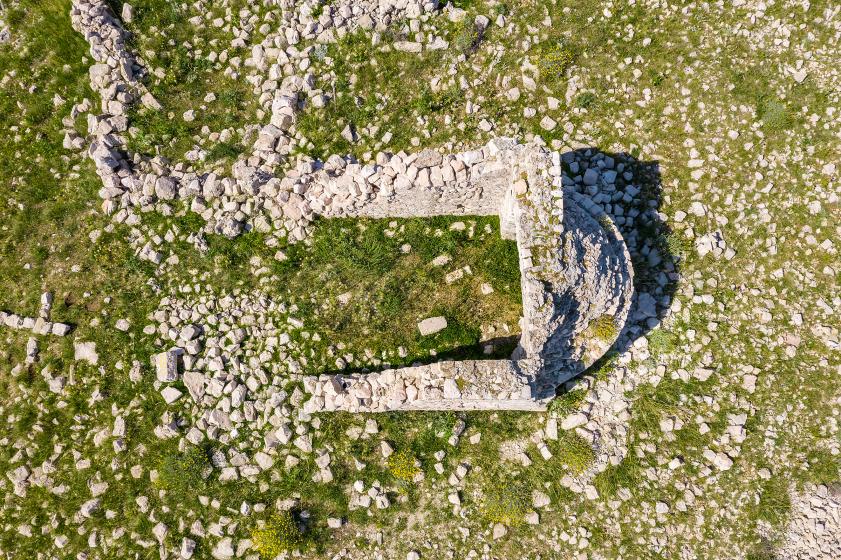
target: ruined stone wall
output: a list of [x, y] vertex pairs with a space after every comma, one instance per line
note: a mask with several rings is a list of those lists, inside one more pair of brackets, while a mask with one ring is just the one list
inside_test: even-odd
[[[633, 294], [631, 258], [615, 225], [596, 207], [586, 208], [560, 186], [560, 155], [534, 145], [523, 146], [500, 138], [484, 148], [486, 156], [471, 169], [473, 180], [445, 186], [460, 195], [479, 192], [500, 193], [486, 199], [494, 202], [501, 219], [503, 233], [516, 239], [520, 263], [523, 311], [521, 340], [511, 360], [449, 362], [391, 370], [379, 373], [308, 377], [307, 388], [315, 396], [309, 403], [310, 411], [339, 410], [373, 412], [396, 410], [487, 410], [491, 409], [542, 410], [554, 396], [557, 387], [592, 364], [613, 344], [628, 316]], [[424, 212], [457, 213], [442, 203], [425, 208], [424, 201], [435, 195], [435, 187], [416, 183], [396, 193], [394, 199], [374, 196], [345, 214], [386, 217], [397, 211], [399, 216], [430, 215]], [[593, 327], [596, 321], [611, 321], [614, 330], [605, 335]]]
[[362, 374], [310, 377], [305, 380], [305, 389], [314, 396], [306, 405], [309, 412], [323, 411], [378, 412], [401, 410], [543, 410], [546, 406], [533, 398], [532, 385], [541, 365], [539, 360], [474, 360], [470, 361], [449, 361]]
[[[102, 114], [88, 117], [90, 143], [88, 152], [102, 180], [102, 210], [118, 223], [139, 224], [138, 211], [172, 212], [170, 204], [179, 200], [206, 220], [206, 231], [234, 237], [251, 228], [266, 232], [270, 241], [285, 236], [294, 241], [306, 238], [315, 217], [424, 217], [440, 215], [500, 215], [502, 235], [517, 242], [522, 280], [523, 314], [521, 341], [511, 360], [448, 362], [365, 375], [327, 376], [306, 379], [313, 410], [378, 411], [416, 409], [541, 409], [553, 395], [558, 384], [585, 369], [613, 343], [626, 320], [633, 290], [630, 257], [612, 221], [561, 188], [561, 156], [537, 144], [520, 145], [511, 139], [499, 138], [475, 150], [450, 155], [427, 149], [417, 154], [377, 154], [375, 162], [363, 165], [348, 157], [333, 155], [323, 162], [301, 159], [280, 178], [273, 172], [291, 153], [300, 94], [310, 88], [310, 82], [295, 72], [294, 65], [272, 65], [279, 76], [265, 100], [271, 119], [261, 127], [252, 151], [233, 164], [230, 178], [183, 169], [160, 158], [149, 159], [126, 150], [127, 110], [138, 103], [150, 109], [161, 108], [137, 78], [146, 72], [126, 48], [125, 31], [103, 0], [72, 0], [71, 21], [88, 42], [95, 63], [91, 68], [91, 85], [101, 96]], [[593, 322], [607, 316], [615, 323], [616, 335], [601, 340], [591, 335]], [[267, 66], [268, 51], [256, 48], [245, 64]], [[162, 256], [147, 244], [138, 255], [158, 264]], [[399, 17], [405, 7], [391, 6], [387, 17]]]
[[425, 217], [441, 215], [498, 215], [507, 190], [511, 188], [511, 167], [513, 158], [513, 143], [500, 141], [473, 151], [443, 156], [435, 150], [425, 150], [417, 154], [396, 154], [379, 167], [355, 166], [334, 177], [325, 173], [316, 179], [316, 187], [307, 192], [315, 213], [328, 217], [343, 216], [379, 218], [396, 217]]

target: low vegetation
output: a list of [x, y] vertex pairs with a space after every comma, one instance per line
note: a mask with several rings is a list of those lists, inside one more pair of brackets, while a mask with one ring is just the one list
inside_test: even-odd
[[[0, 555], [16, 557], [142, 557], [177, 554], [184, 538], [198, 541], [194, 558], [208, 558], [225, 538], [259, 556], [328, 557], [346, 549], [353, 558], [421, 556], [521, 558], [524, 550], [558, 558], [581, 554], [608, 558], [787, 557], [786, 527], [799, 516], [798, 503], [839, 481], [838, 212], [837, 192], [841, 103], [837, 89], [837, 19], [828, 1], [725, 4], [714, 14], [706, 4], [453, 1], [467, 13], [461, 24], [435, 13], [413, 30], [409, 21], [394, 21], [373, 44], [369, 33], [352, 31], [327, 46], [299, 42], [296, 48], [314, 48], [311, 68], [334, 75], [313, 85], [331, 97], [322, 109], [306, 103], [296, 122], [301, 139], [292, 158], [348, 154], [369, 163], [379, 150], [472, 149], [494, 136], [540, 137], [553, 149], [604, 154], [627, 166], [640, 193], [627, 202], [611, 198], [617, 226], [634, 249], [635, 288], [656, 300], [656, 315], [636, 321], [635, 338], [563, 390], [545, 413], [465, 412], [306, 415], [300, 410], [301, 382], [277, 379], [278, 400], [270, 411], [255, 411], [254, 425], [270, 426], [271, 411], [284, 409], [308, 422], [311, 452], [296, 446], [297, 431], [271, 467], [235, 481], [220, 481], [221, 465], [262, 434], [245, 428], [227, 440], [193, 445], [162, 398], [149, 357], [172, 341], [161, 332], [145, 333], [163, 299], [200, 287], [237, 295], [261, 292], [298, 309], [308, 331], [301, 374], [369, 370], [447, 358], [507, 357], [516, 345], [521, 309], [517, 246], [500, 238], [497, 219], [469, 216], [408, 220], [322, 220], [307, 243], [269, 248], [257, 231], [230, 240], [209, 234], [207, 253], [173, 242], [177, 265], [161, 274], [130, 245], [134, 226], [113, 223], [99, 210], [101, 181], [84, 151], [63, 148], [64, 129], [86, 130], [86, 113], [70, 118], [72, 106], [88, 98], [95, 114], [100, 101], [89, 87], [89, 45], [69, 25], [70, 0], [2, 0], [0, 35], [8, 25], [9, 41], [0, 45], [0, 310], [36, 317], [43, 291], [54, 294], [52, 317], [74, 327], [67, 337], [38, 336], [39, 362], [25, 363], [30, 333], [0, 325], [0, 413], [6, 424], [0, 439]], [[130, 44], [149, 71], [145, 82], [163, 107], [159, 112], [138, 110], [129, 114], [133, 150], [225, 174], [253, 142], [254, 126], [266, 123], [252, 85], [209, 54], [246, 58], [252, 45], [281, 23], [263, 3], [239, 1], [190, 4], [137, 0]], [[164, 238], [171, 227], [197, 233], [205, 224], [198, 215], [176, 208], [172, 217], [144, 213], [141, 223]], [[389, 48], [396, 41], [434, 32], [448, 42], [445, 49], [414, 54]], [[244, 8], [258, 17], [244, 48], [230, 46]], [[440, 314], [449, 327], [430, 337], [419, 336], [417, 321]], [[698, 241], [716, 232], [733, 254], [697, 252]], [[98, 365], [74, 359], [74, 342], [96, 342]], [[618, 326], [607, 315], [593, 324], [593, 337], [612, 341]], [[378, 485], [388, 507], [352, 505]], [[155, 429], [175, 423], [180, 436], [163, 440]], [[466, 266], [471, 272], [449, 284], [445, 275]], [[475, 15], [488, 16], [488, 30], [476, 34]], [[324, 452], [330, 456], [330, 483], [321, 478]], [[12, 482], [21, 466], [31, 475], [23, 486]], [[325, 2], [309, 2], [319, 16], [331, 7]], [[385, 459], [382, 441], [398, 451]]]

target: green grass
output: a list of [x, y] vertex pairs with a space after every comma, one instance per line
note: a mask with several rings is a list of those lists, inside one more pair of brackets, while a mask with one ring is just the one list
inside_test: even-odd
[[158, 483], [161, 488], [179, 495], [184, 495], [199, 491], [206, 486], [205, 479], [206, 473], [213, 468], [206, 450], [191, 445], [183, 452], [173, 455], [168, 455], [163, 458], [158, 469]]
[[788, 109], [784, 103], [780, 101], [771, 99], [764, 99], [761, 103], [758, 109], [758, 113], [766, 129], [773, 131], [781, 131], [786, 129], [791, 123], [791, 118]]
[[593, 321], [589, 327], [589, 329], [596, 338], [602, 341], [611, 341], [617, 336], [618, 332], [614, 318], [608, 315], [602, 315]]
[[[427, 219], [383, 220], [324, 220], [316, 223], [311, 249], [295, 257], [286, 265], [290, 275], [286, 287], [290, 297], [304, 302], [315, 297], [324, 304], [305, 306], [305, 319], [331, 344], [343, 341], [351, 352], [359, 356], [366, 347], [377, 355], [388, 350], [390, 364], [400, 364], [430, 360], [433, 352], [454, 359], [483, 356], [480, 327], [489, 324], [508, 324], [511, 336], [516, 334], [518, 316], [521, 312], [518, 263], [514, 242], [499, 240], [498, 219], [472, 217], [466, 218], [443, 217]], [[439, 315], [446, 316], [448, 327], [432, 336], [421, 337], [416, 325], [421, 319]], [[469, 265], [472, 273], [451, 284], [444, 282], [445, 273]], [[453, 260], [442, 268], [430, 262], [442, 254], [449, 254]], [[483, 297], [478, 288], [485, 281], [495, 288], [494, 293]], [[468, 222], [469, 230], [459, 231], [448, 227], [456, 221]], [[407, 357], [401, 358], [393, 352], [399, 345], [407, 348]], [[495, 356], [513, 351], [513, 343], [500, 349]], [[338, 295], [350, 294], [346, 305], [337, 303]], [[412, 247], [408, 253], [401, 252], [404, 245]], [[320, 367], [333, 368], [335, 364], [325, 363]]]
[[[207, 13], [162, 0], [144, 0], [132, 3], [135, 14], [133, 21], [126, 26], [131, 33], [129, 48], [142, 54], [149, 71], [160, 67], [165, 71], [162, 78], [150, 74], [145, 83], [163, 108], [156, 111], [137, 106], [129, 113], [131, 130], [130, 148], [153, 156], [158, 153], [176, 161], [197, 144], [207, 148], [206, 163], [211, 164], [230, 163], [244, 151], [239, 132], [244, 124], [256, 123], [257, 98], [243, 79], [235, 80], [223, 74], [224, 63], [211, 61], [208, 57], [210, 51], [220, 52], [219, 45], [233, 38], [229, 30], [206, 24], [200, 32], [185, 24], [187, 18]], [[201, 130], [207, 126], [211, 132], [220, 133], [225, 129], [233, 133], [233, 141], [209, 142]], [[230, 4], [231, 13], [236, 14], [248, 4], [240, 0]], [[184, 121], [182, 114], [189, 109], [196, 110], [196, 119], [190, 122]], [[217, 7], [210, 11], [215, 16], [222, 16], [226, 11]], [[229, 56], [241, 55], [243, 50], [228, 48]], [[208, 102], [204, 100], [209, 91], [216, 95], [216, 100]]]
[[654, 356], [658, 356], [672, 352], [675, 348], [675, 339], [674, 334], [661, 328], [659, 328], [647, 334], [649, 350]]
[[277, 513], [265, 521], [265, 526], [252, 529], [251, 538], [255, 548], [262, 558], [271, 559], [289, 550], [297, 549], [304, 539], [292, 512], [286, 511], [281, 513]]
[[509, 481], [500, 481], [499, 485], [487, 489], [480, 507], [481, 516], [489, 523], [499, 523], [506, 526], [515, 527], [522, 525], [525, 521], [525, 516], [531, 509], [529, 489], [521, 484]]
[[788, 484], [782, 477], [774, 477], [766, 481], [761, 485], [759, 502], [756, 506], [755, 518], [772, 524], [777, 525], [786, 520], [791, 508], [791, 500], [789, 494]]
[[549, 412], [555, 413], [562, 418], [576, 411], [583, 403], [587, 395], [587, 391], [582, 389], [569, 390], [554, 398], [549, 405]]
[[595, 460], [595, 453], [590, 443], [585, 440], [579, 435], [571, 431], [562, 431], [557, 441], [550, 445], [550, 449], [556, 457], [551, 460], [556, 460], [570, 472], [575, 475], [583, 473]]

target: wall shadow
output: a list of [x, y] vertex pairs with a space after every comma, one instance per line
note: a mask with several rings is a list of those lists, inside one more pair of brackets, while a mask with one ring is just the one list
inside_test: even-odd
[[[632, 262], [634, 274], [634, 298], [628, 318], [617, 341], [608, 351], [608, 356], [622, 353], [630, 349], [636, 340], [645, 336], [660, 324], [672, 304], [680, 278], [681, 255], [673, 253], [668, 239], [672, 232], [659, 213], [662, 201], [662, 179], [658, 161], [644, 161], [628, 153], [603, 152], [598, 147], [588, 147], [562, 153], [562, 161], [565, 189], [573, 189], [599, 205], [613, 220], [625, 240]], [[602, 367], [606, 360], [601, 358], [581, 374], [584, 375]], [[585, 183], [585, 171], [592, 168], [597, 170], [598, 178], [596, 184], [592, 184], [592, 172]]]
[[[509, 359], [519, 344], [520, 334], [484, 340], [474, 344], [458, 346], [436, 354], [418, 357], [412, 357], [409, 363], [392, 364], [388, 367], [378, 366], [348, 368], [344, 369], [329, 369], [322, 371], [318, 375], [353, 375], [384, 371], [384, 370], [426, 365], [439, 362], [475, 360], [500, 360]], [[491, 352], [485, 351], [488, 346], [493, 347]]]

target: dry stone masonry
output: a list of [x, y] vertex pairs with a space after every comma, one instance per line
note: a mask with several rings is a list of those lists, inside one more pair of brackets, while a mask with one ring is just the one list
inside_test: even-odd
[[795, 560], [812, 560], [841, 557], [841, 493], [837, 485], [833, 487], [809, 485], [802, 494], [792, 494], [792, 515], [784, 535], [782, 548], [777, 552], [778, 557]]
[[[420, 0], [259, 0], [237, 16], [190, 18], [190, 27], [213, 26], [233, 35], [218, 47], [245, 55], [213, 66], [253, 87], [260, 123], [236, 127], [250, 150], [225, 173], [202, 170], [206, 132], [180, 164], [128, 150], [129, 110], [160, 111], [163, 107], [144, 86], [154, 72], [128, 49], [120, 22], [102, 0], [71, 0], [73, 24], [91, 45], [91, 81], [101, 101], [76, 103], [64, 120], [66, 150], [87, 150], [102, 179], [102, 210], [125, 227], [137, 255], [158, 265], [149, 289], [161, 294], [158, 308], [145, 318], [143, 345], [154, 338], [151, 380], [140, 361], [78, 337], [71, 346], [75, 364], [57, 370], [54, 360], [38, 359], [38, 345], [74, 329], [51, 321], [49, 295], [32, 317], [0, 312], [0, 323], [28, 337], [26, 362], [11, 370], [13, 404], [2, 409], [9, 428], [3, 481], [10, 494], [2, 510], [12, 549], [43, 550], [63, 558], [112, 553], [225, 558], [257, 556], [247, 531], [273, 510], [291, 510], [319, 526], [326, 512], [330, 554], [397, 558], [503, 554], [518, 537], [517, 528], [472, 518], [492, 492], [486, 443], [513, 484], [530, 467], [522, 517], [546, 549], [596, 557], [606, 548], [597, 534], [633, 534], [634, 548], [666, 556], [715, 550], [741, 557], [778, 542], [780, 558], [840, 558], [841, 509], [838, 485], [797, 487], [783, 532], [760, 520], [756, 532], [738, 522], [775, 503], [775, 483], [814, 467], [810, 450], [839, 456], [838, 421], [808, 393], [791, 392], [792, 381], [825, 382], [839, 344], [833, 268], [837, 171], [825, 143], [799, 147], [801, 124], [774, 133], [757, 108], [711, 92], [727, 88], [727, 73], [677, 57], [680, 77], [647, 89], [651, 39], [614, 24], [625, 14], [606, 4], [584, 14], [594, 29], [614, 29], [617, 44], [634, 45], [635, 55], [595, 70], [588, 54], [569, 67], [559, 90], [539, 87], [526, 46], [521, 67], [501, 71], [496, 88], [552, 137], [552, 149], [605, 142], [602, 125], [617, 129], [623, 150], [640, 151], [664, 162], [674, 183], [647, 180], [659, 167], [590, 149], [550, 152], [538, 136], [524, 146], [504, 137], [458, 154], [454, 149], [332, 157], [317, 161], [297, 155], [308, 141], [295, 125], [300, 111], [333, 103], [319, 59], [327, 43], [359, 28], [379, 48], [415, 53], [448, 47], [431, 15], [466, 24], [464, 10]], [[205, 235], [261, 231], [270, 246], [306, 240], [317, 217], [440, 216], [499, 215], [502, 235], [517, 244], [522, 274], [522, 337], [511, 359], [452, 361], [398, 368], [388, 364], [406, 348], [373, 351], [320, 340], [294, 295], [284, 302], [281, 289], [216, 289], [210, 272], [185, 274], [176, 242], [206, 247]], [[787, 18], [749, 1], [730, 25], [760, 53], [805, 59], [784, 70], [803, 94], [804, 131], [838, 131], [837, 98], [826, 108], [808, 99], [814, 83], [830, 84], [837, 73], [818, 70], [838, 53], [821, 45], [840, 30], [831, 8], [807, 3]], [[416, 454], [413, 480], [437, 510], [411, 537], [360, 521], [394, 507], [406, 510], [405, 488], [372, 477], [407, 451], [395, 424], [381, 415], [345, 419], [328, 413], [445, 409], [543, 409], [560, 383], [566, 392], [556, 410], [527, 418], [498, 443], [491, 423], [472, 414], [432, 415], [428, 426], [439, 444]], [[213, 466], [202, 471], [214, 483], [193, 502], [163, 484], [161, 463], [177, 447], [180, 452], [206, 448]], [[474, 105], [482, 80], [470, 81], [494, 55], [485, 43], [473, 57], [458, 57], [440, 82], [460, 86], [481, 132], [517, 129], [507, 116], [491, 124]], [[492, 24], [521, 45], [546, 47], [545, 28], [568, 20], [547, 7], [544, 21], [519, 18], [520, 3], [506, 3], [512, 13], [475, 17], [477, 31]], [[327, 507], [310, 517], [309, 485], [301, 475], [344, 495], [361, 517]], [[119, 330], [137, 344], [132, 323], [95, 307], [79, 313], [80, 324]], [[671, 33], [676, 53], [718, 48], [722, 33], [696, 33]], [[341, 136], [375, 150], [387, 144], [377, 116], [358, 131], [348, 124]], [[186, 235], [171, 220], [151, 228], [142, 214], [201, 214], [204, 230]], [[720, 183], [733, 166], [734, 149], [755, 155], [761, 171]], [[590, 93], [627, 108], [610, 121], [578, 104]], [[51, 426], [49, 408], [80, 404], [89, 402], [66, 426]], [[660, 141], [649, 129], [659, 116], [682, 126], [685, 133]], [[115, 370], [137, 386], [130, 401], [108, 393]], [[705, 16], [703, 5], [646, 7], [666, 24], [670, 11]], [[259, 287], [277, 282], [264, 258], [248, 261]], [[156, 409], [154, 436], [170, 443], [148, 447], [136, 432]], [[445, 317], [418, 317], [417, 332], [425, 337], [447, 328]], [[613, 344], [619, 353], [592, 374], [575, 376]], [[647, 395], [652, 398], [644, 431], [630, 421]], [[629, 460], [632, 485], [604, 472]], [[263, 496], [230, 501], [245, 480]], [[31, 504], [51, 500], [51, 518], [32, 517]], [[791, 91], [771, 73], [769, 87], [787, 101]], [[701, 437], [695, 453], [684, 453], [686, 429]], [[445, 282], [462, 282], [470, 267], [447, 269]], [[343, 548], [346, 535], [369, 539], [364, 549]], [[334, 360], [339, 375], [306, 377]], [[793, 247], [819, 265], [811, 268], [791, 259]], [[564, 121], [558, 108], [566, 81], [565, 109], [580, 117]], [[632, 295], [630, 252], [642, 277]], [[75, 131], [76, 119], [92, 111], [85, 134]], [[196, 107], [174, 117], [193, 122], [202, 109]], [[557, 472], [546, 488], [530, 476]], [[122, 21], [131, 22], [132, 6], [120, 1]], [[679, 387], [677, 404], [656, 397]], [[808, 185], [796, 193], [773, 186], [787, 183]], [[711, 521], [713, 539], [691, 520]], [[348, 367], [387, 368], [373, 373], [349, 373]], [[26, 74], [5, 78], [34, 89]], [[461, 544], [445, 529], [457, 519]], [[431, 262], [444, 268], [452, 259], [444, 253]], [[124, 511], [109, 509], [128, 491]], [[580, 496], [568, 501], [555, 483]], [[665, 108], [648, 119], [651, 101]], [[274, 506], [262, 498], [281, 489]], [[0, 43], [11, 39], [0, 20]], [[686, 177], [676, 171], [687, 154]], [[218, 493], [217, 480], [234, 492]], [[335, 299], [347, 306], [351, 291]]]

